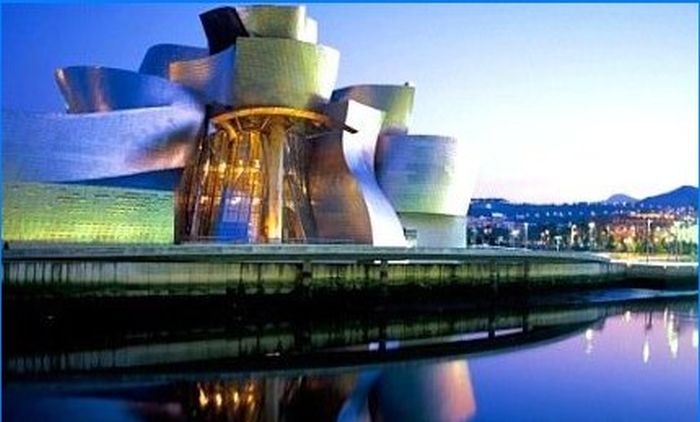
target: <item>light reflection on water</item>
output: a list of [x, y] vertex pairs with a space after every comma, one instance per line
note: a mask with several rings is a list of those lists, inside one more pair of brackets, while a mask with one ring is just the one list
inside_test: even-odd
[[[697, 421], [697, 366], [698, 328], [694, 301], [681, 306], [669, 307], [663, 304], [643, 312], [627, 311], [606, 318], [581, 331], [563, 339], [502, 352], [430, 361], [412, 361], [357, 368], [234, 375], [223, 379], [175, 382], [160, 387], [136, 388], [107, 397], [94, 395], [30, 397], [19, 392], [3, 401], [8, 420], [102, 420], [135, 421], [170, 420], [253, 421], [273, 420], [296, 421], [334, 420], [343, 421], [587, 421], [591, 420], [640, 421]], [[7, 413], [7, 405], [11, 399], [11, 412]]]

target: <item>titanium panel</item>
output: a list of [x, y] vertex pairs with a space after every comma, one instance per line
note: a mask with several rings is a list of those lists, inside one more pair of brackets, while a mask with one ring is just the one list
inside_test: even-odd
[[466, 216], [458, 216], [434, 214], [412, 213], [399, 213], [399, 217], [409, 239], [410, 246], [423, 247], [446, 248], [465, 248], [467, 239], [466, 236]]
[[475, 182], [475, 169], [468, 167], [470, 157], [465, 145], [454, 138], [428, 135], [398, 135], [381, 137], [377, 150], [376, 166], [379, 184], [398, 213], [424, 213], [462, 216], [466, 215]]
[[139, 72], [148, 75], [159, 76], [162, 78], [169, 79], [170, 71], [170, 63], [193, 60], [202, 59], [209, 56], [209, 52], [206, 48], [192, 47], [186, 45], [168, 44], [156, 44], [148, 49], [141, 62], [141, 67], [139, 67]]
[[73, 114], [53, 113], [27, 113], [4, 111], [2, 116], [3, 142], [3, 176], [5, 181], [64, 182], [122, 176], [145, 172], [183, 167], [202, 126], [204, 116], [202, 110], [170, 106], [118, 111], [106, 113]]
[[173, 62], [169, 65], [168, 78], [172, 81], [192, 89], [208, 104], [217, 103], [225, 105], [231, 105], [233, 101], [233, 87], [235, 51], [236, 47], [232, 46], [216, 54], [195, 60]]
[[171, 63], [203, 59], [209, 56], [208, 50], [204, 48], [195, 47], [171, 44], [157, 44], [148, 49], [143, 59], [139, 69], [139, 73], [152, 75], [167, 79], [170, 79], [170, 69], [169, 67]]
[[125, 70], [101, 67], [81, 66], [73, 66], [56, 70], [55, 77], [59, 88], [64, 97], [68, 113], [88, 113], [162, 106], [174, 104], [196, 104], [196, 98], [186, 89], [161, 78]]
[[318, 44], [318, 22], [310, 17], [306, 17], [306, 24], [305, 33], [301, 36], [299, 40], [302, 41], [314, 44]]
[[355, 133], [338, 130], [333, 131], [317, 140], [313, 150], [309, 176], [310, 194], [319, 237], [328, 241], [350, 241], [356, 243], [367, 243], [377, 246], [406, 246], [401, 224], [395, 212], [377, 184], [372, 166], [373, 157], [368, 157], [368, 153], [373, 151], [383, 118], [383, 112], [352, 101], [346, 101], [341, 103], [333, 103], [324, 107], [324, 112], [333, 119], [356, 129]]
[[413, 107], [415, 88], [409, 85], [355, 85], [336, 90], [332, 95], [332, 101], [336, 101], [353, 100], [385, 112], [385, 119], [381, 129], [381, 134], [406, 133]]
[[145, 243], [172, 243], [174, 231], [173, 192], [71, 185], [32, 183], [6, 183], [3, 187], [3, 241], [16, 242], [30, 242]]
[[265, 38], [240, 38], [236, 47], [236, 59], [234, 82], [234, 99], [233, 104], [235, 108], [266, 106], [279, 106], [302, 109], [314, 109], [328, 102], [337, 78], [339, 54], [336, 50], [328, 47], [306, 43], [294, 40]]
[[315, 25], [309, 22], [306, 16], [306, 6], [301, 6], [250, 5], [252, 6], [240, 6], [235, 8], [250, 36], [254, 37], [271, 38], [279, 38], [310, 42], [315, 43], [317, 39], [313, 36], [316, 31], [314, 29]]
[[248, 36], [248, 32], [244, 26], [235, 8], [229, 7], [220, 7], [200, 14], [200, 19], [208, 41], [210, 54], [216, 54], [227, 49], [236, 44], [237, 37], [244, 37]]

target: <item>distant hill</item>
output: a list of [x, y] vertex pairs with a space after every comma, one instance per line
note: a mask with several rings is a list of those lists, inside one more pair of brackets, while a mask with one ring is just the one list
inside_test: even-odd
[[601, 202], [605, 203], [603, 204], [608, 204], [610, 205], [615, 204], [619, 204], [623, 203], [632, 204], [638, 202], [638, 199], [632, 197], [628, 195], [620, 193], [611, 196], [607, 199]]
[[698, 201], [698, 188], [693, 186], [683, 186], [669, 192], [645, 198], [640, 201], [643, 205], [648, 206], [675, 207], [697, 207]]

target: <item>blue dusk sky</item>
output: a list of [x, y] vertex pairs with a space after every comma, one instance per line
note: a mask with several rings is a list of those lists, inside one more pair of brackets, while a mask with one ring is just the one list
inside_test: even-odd
[[[603, 199], [620, 191], [640, 198], [687, 184], [698, 185], [698, 5], [688, 4], [308, 4], [308, 13], [319, 22], [320, 43], [339, 49], [341, 58], [337, 87], [360, 83], [414, 83], [417, 89], [411, 131], [416, 134], [445, 134], [459, 137], [474, 154], [465, 165], [479, 168], [475, 196], [504, 197], [513, 201], [560, 202]], [[4, 109], [59, 112], [64, 106], [53, 79], [54, 68], [68, 65], [91, 64], [137, 70], [146, 48], [159, 42], [206, 46], [197, 15], [217, 4], [123, 4], [115, 5], [2, 5], [2, 100]]]

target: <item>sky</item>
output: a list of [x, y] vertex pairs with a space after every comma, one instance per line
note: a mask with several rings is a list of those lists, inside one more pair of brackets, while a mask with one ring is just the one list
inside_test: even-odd
[[[318, 4], [307, 4], [308, 13], [319, 22], [320, 43], [339, 49], [341, 56], [337, 87], [362, 83], [414, 83], [417, 93], [409, 132], [416, 134], [439, 134], [459, 137], [473, 154], [465, 166], [474, 166], [479, 173], [473, 197], [502, 197], [510, 200], [541, 203], [602, 200], [618, 192], [641, 198], [698, 182], [698, 5], [690, 4]], [[137, 70], [147, 47], [159, 43], [207, 46], [197, 15], [218, 4], [185, 4], [49, 5], [2, 5], [2, 108], [29, 111], [60, 111], [65, 107], [53, 79], [54, 68], [81, 63]]]

